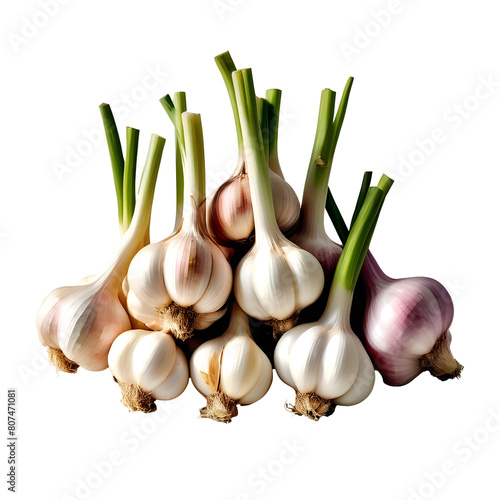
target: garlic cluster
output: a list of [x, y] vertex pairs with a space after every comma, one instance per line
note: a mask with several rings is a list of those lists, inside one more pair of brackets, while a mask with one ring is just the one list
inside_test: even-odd
[[272, 381], [272, 367], [268, 358], [255, 342], [251, 335], [248, 322], [248, 317], [241, 309], [236, 302], [233, 302], [230, 322], [227, 330], [222, 336], [205, 342], [194, 351], [190, 363], [190, 369], [192, 381], [197, 390], [207, 398], [207, 406], [201, 410], [201, 416], [223, 422], [230, 422], [238, 413], [236, 404], [249, 405], [262, 398], [268, 391]]
[[352, 331], [349, 322], [349, 312], [352, 299], [352, 292], [337, 290], [335, 304], [339, 304], [338, 314], [328, 319], [324, 318], [318, 322], [300, 325], [286, 332], [277, 344], [274, 357], [275, 368], [281, 380], [296, 390], [296, 405], [288, 407], [296, 414], [303, 415], [315, 420], [333, 413], [336, 405], [348, 406], [358, 404], [368, 397], [374, 385], [375, 377], [373, 366], [361, 342]]
[[176, 345], [172, 335], [161, 332], [142, 330], [129, 330], [119, 335], [113, 343], [109, 352], [109, 368], [122, 391], [122, 403], [132, 411], [142, 411], [148, 413], [156, 410], [155, 400], [169, 400], [178, 397], [186, 388], [189, 378], [189, 370], [185, 355]]
[[130, 314], [153, 330], [161, 330], [173, 333], [176, 338], [185, 339], [191, 336], [194, 330], [203, 330], [223, 316], [225, 311], [223, 307], [230, 293], [232, 286], [232, 270], [222, 251], [208, 234], [206, 227], [205, 184], [205, 170], [203, 150], [203, 141], [200, 115], [184, 112], [182, 116], [186, 145], [185, 157], [186, 161], [185, 176], [184, 217], [180, 229], [167, 239], [144, 247], [132, 261], [127, 276], [130, 289], [127, 298], [127, 304]]
[[119, 251], [106, 271], [83, 284], [58, 288], [46, 297], [38, 311], [37, 326], [40, 340], [48, 349], [49, 361], [62, 371], [74, 373], [80, 365], [89, 370], [97, 371], [106, 369], [108, 365], [108, 352], [112, 343], [117, 336], [131, 327], [127, 312], [122, 305], [119, 298], [128, 267], [133, 257], [142, 246], [148, 230], [155, 185], [165, 140], [153, 134], [145, 166], [142, 189], [139, 194], [137, 206], [129, 228], [123, 237]]
[[399, 386], [407, 384], [424, 371], [428, 371], [434, 376], [442, 380], [459, 377], [463, 367], [453, 356], [450, 349], [451, 335], [449, 331], [454, 311], [452, 299], [446, 289], [434, 279], [423, 277], [392, 279], [385, 275], [371, 254], [368, 254], [363, 267], [362, 274], [367, 290], [367, 301], [363, 326], [365, 343], [376, 367], [388, 385]]

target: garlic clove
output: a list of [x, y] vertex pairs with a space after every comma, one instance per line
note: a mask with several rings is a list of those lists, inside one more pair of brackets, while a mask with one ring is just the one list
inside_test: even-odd
[[[135, 309], [140, 304], [159, 303], [167, 305], [172, 301], [167, 292], [163, 277], [163, 265], [165, 258], [165, 245], [168, 240], [164, 240], [157, 243], [151, 244], [144, 247], [135, 255], [128, 269], [127, 278], [129, 289], [127, 304], [130, 309], [130, 295], [132, 292], [134, 296], [131, 314], [135, 316]], [[147, 324], [149, 323], [141, 318], [136, 316], [136, 318]]]
[[[320, 263], [311, 253], [293, 245], [288, 244], [282, 248], [287, 264], [293, 271], [293, 278], [296, 285], [294, 286], [296, 294], [296, 307], [301, 309], [313, 303], [320, 295], [323, 290], [324, 284], [324, 274]], [[318, 277], [314, 280], [310, 280], [310, 276]]]
[[259, 368], [255, 371], [258, 371], [259, 375], [256, 379], [255, 384], [244, 396], [239, 399], [238, 403], [241, 405], [246, 405], [251, 404], [261, 399], [268, 391], [272, 383], [273, 374], [272, 371], [272, 366], [267, 356], [262, 352], [260, 352], [258, 358], [258, 364]]
[[[294, 313], [296, 308], [296, 282], [287, 261], [284, 256], [281, 248], [275, 246], [271, 246], [268, 251], [263, 249], [255, 249], [254, 265], [252, 280], [252, 285], [257, 299], [266, 312], [266, 317], [262, 319], [274, 318], [280, 320], [286, 319]], [[239, 264], [242, 266], [249, 263], [243, 261]]]
[[179, 306], [187, 308], [200, 300], [207, 288], [211, 276], [212, 268], [212, 256], [210, 246], [191, 232], [187, 234], [180, 234], [169, 242], [166, 251], [164, 269], [164, 278], [167, 291], [173, 302]]
[[132, 362], [133, 379], [137, 385], [147, 392], [151, 392], [163, 382], [166, 380], [174, 365], [176, 358], [176, 346], [173, 337], [160, 332], [151, 332], [149, 335], [143, 336], [134, 349], [131, 362]]
[[233, 282], [232, 269], [221, 250], [213, 243], [210, 248], [212, 259], [212, 272], [204, 294], [193, 306], [193, 310], [198, 313], [210, 313], [220, 308], [226, 301], [231, 291]]
[[366, 399], [371, 394], [375, 381], [375, 372], [371, 361], [366, 351], [360, 341], [356, 337], [356, 345], [358, 350], [359, 364], [359, 369], [355, 381], [348, 391], [341, 396], [333, 400], [336, 405], [349, 406], [358, 404]]
[[214, 312], [199, 314], [194, 321], [194, 330], [203, 330], [207, 328], [220, 319], [226, 314], [227, 308], [224, 308]]
[[194, 386], [203, 396], [207, 396], [213, 392], [213, 388], [207, 383], [207, 379], [203, 375], [203, 373], [208, 374], [210, 370], [210, 362], [214, 354], [219, 359], [224, 345], [224, 339], [217, 338], [206, 342], [199, 346], [192, 354], [190, 362], [190, 375]]
[[220, 386], [219, 390], [237, 402], [254, 387], [260, 374], [258, 367], [259, 363], [258, 352], [259, 349], [254, 342], [248, 337], [237, 336], [225, 344], [224, 349], [222, 353], [220, 382]]
[[189, 379], [189, 366], [185, 356], [181, 349], [177, 346], [176, 351], [176, 357], [171, 370], [165, 381], [156, 387], [151, 393], [154, 398], [160, 400], [170, 400], [179, 396], [186, 389]]
[[132, 356], [135, 348], [138, 343], [144, 336], [148, 334], [148, 331], [144, 330], [128, 330], [118, 336], [111, 346], [108, 357], [109, 364], [112, 369], [114, 377], [127, 385], [133, 382], [134, 378], [133, 372], [129, 368], [132, 364]]
[[302, 333], [314, 325], [319, 323], [309, 324], [298, 325], [281, 337], [275, 348], [274, 355], [274, 363], [276, 371], [281, 380], [289, 386], [294, 387], [295, 383], [292, 375], [290, 363], [290, 354], [295, 343]]
[[300, 216], [300, 202], [293, 188], [282, 178], [270, 169], [269, 174], [273, 199], [274, 209], [277, 223], [282, 233], [289, 234], [293, 232], [298, 225]]
[[255, 318], [262, 320], [272, 319], [262, 305], [258, 297], [254, 286], [249, 286], [253, 281], [255, 274], [255, 264], [256, 252], [251, 250], [240, 262], [235, 272], [234, 279], [234, 293], [236, 300], [241, 308], [250, 315]]
[[339, 330], [330, 333], [323, 352], [321, 367], [321, 376], [319, 377], [316, 392], [320, 397], [327, 399], [334, 399], [343, 395], [351, 388], [355, 381], [359, 370], [359, 361], [358, 348], [354, 336]]
[[294, 342], [289, 355], [290, 359], [290, 371], [296, 390], [301, 393], [312, 393], [317, 392], [317, 386], [319, 385], [323, 368], [323, 358], [327, 345], [329, 339], [324, 326], [318, 325], [304, 331]]
[[162, 330], [162, 325], [158, 315], [157, 309], [150, 301], [142, 301], [130, 290], [127, 297], [127, 308], [132, 319], [131, 322], [135, 319], [136, 321], [144, 323], [144, 325], [152, 330]]

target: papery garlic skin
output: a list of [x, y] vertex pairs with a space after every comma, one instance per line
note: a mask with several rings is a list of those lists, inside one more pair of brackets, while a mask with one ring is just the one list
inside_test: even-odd
[[[332, 413], [336, 405], [352, 405], [363, 401], [371, 392], [375, 379], [373, 366], [360, 341], [352, 331], [346, 318], [350, 316], [346, 315], [339, 315], [338, 320], [330, 320], [300, 325], [286, 332], [276, 346], [274, 357], [275, 368], [280, 378], [288, 385], [294, 388], [297, 393], [296, 405], [292, 408], [295, 413], [304, 414], [315, 421], [321, 417]], [[339, 304], [343, 300], [350, 311], [350, 300], [340, 298], [342, 290], [335, 290]], [[315, 403], [322, 408], [321, 412], [315, 407]], [[347, 296], [353, 292], [343, 291]]]
[[189, 378], [189, 369], [185, 355], [176, 345], [172, 335], [161, 332], [142, 330], [130, 330], [120, 334], [113, 343], [109, 352], [109, 364], [110, 370], [122, 389], [123, 398], [122, 403], [132, 411], [152, 412], [156, 410], [155, 400], [169, 400], [178, 397], [186, 388]]
[[262, 398], [269, 390], [272, 380], [272, 366], [264, 352], [260, 349], [251, 336], [248, 323], [248, 317], [235, 302], [232, 307], [230, 323], [227, 330], [222, 336], [204, 343], [195, 350], [191, 358], [190, 365], [191, 378], [196, 389], [207, 398], [207, 407], [201, 410], [202, 416], [228, 423], [237, 413], [236, 404], [245, 405], [251, 404]]
[[367, 302], [363, 326], [365, 343], [375, 366], [382, 376], [386, 384], [396, 386], [407, 384], [425, 370], [429, 370], [433, 375], [443, 380], [458, 377], [463, 367], [453, 357], [450, 350], [451, 335], [449, 331], [452, 322], [454, 310], [451, 296], [440, 283], [430, 278], [420, 277], [393, 280], [384, 274], [371, 254], [368, 254], [361, 274], [367, 284]]
[[323, 289], [324, 281], [324, 274], [321, 266], [314, 256], [282, 237], [276, 237], [275, 239], [265, 238], [257, 240], [249, 253], [242, 259], [235, 272], [234, 287], [234, 294], [239, 305], [247, 314], [257, 319], [270, 322], [274, 328], [274, 332], [276, 339], [282, 333], [295, 325], [299, 311], [313, 303], [320, 295]]

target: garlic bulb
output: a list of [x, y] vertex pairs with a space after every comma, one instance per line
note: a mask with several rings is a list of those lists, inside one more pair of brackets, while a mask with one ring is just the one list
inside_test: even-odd
[[349, 317], [352, 294], [348, 297], [337, 292], [337, 300], [346, 311], [327, 321], [324, 317], [317, 322], [300, 325], [286, 332], [276, 346], [274, 360], [277, 373], [284, 382], [296, 390], [296, 401], [294, 406], [288, 405], [289, 409], [295, 413], [317, 420], [322, 416], [332, 415], [336, 405], [350, 406], [363, 401], [371, 393], [375, 379], [373, 366], [360, 341], [350, 328]]
[[377, 369], [381, 374], [386, 384], [396, 386], [406, 385], [421, 373], [428, 370], [432, 375], [442, 380], [459, 377], [463, 367], [453, 356], [450, 350], [451, 336], [449, 331], [454, 311], [452, 299], [446, 289], [438, 282], [430, 278], [419, 277], [400, 279], [392, 279], [385, 275], [376, 262], [372, 255], [368, 254], [361, 273], [367, 288], [367, 302], [363, 326], [365, 342], [369, 353]]
[[200, 115], [184, 112], [182, 116], [186, 144], [185, 149], [186, 166], [185, 173], [185, 215], [180, 229], [167, 239], [144, 247], [132, 261], [127, 275], [130, 289], [127, 299], [127, 305], [131, 315], [152, 329], [172, 332], [176, 338], [183, 339], [190, 337], [195, 329], [200, 330], [206, 328], [223, 316], [225, 311], [223, 307], [230, 293], [232, 286], [232, 270], [222, 251], [210, 237], [207, 232], [205, 219], [206, 215], [205, 200], [205, 171], [201, 122]]
[[133, 257], [142, 246], [149, 223], [155, 185], [165, 140], [153, 134], [151, 141], [136, 209], [130, 227], [122, 239], [120, 249], [108, 269], [86, 284], [58, 288], [46, 297], [38, 311], [37, 326], [40, 340], [48, 349], [50, 363], [63, 371], [74, 373], [79, 366], [96, 371], [107, 369], [108, 363], [107, 357], [110, 346], [116, 337], [131, 326], [127, 313], [120, 302], [119, 295], [129, 264]]
[[191, 378], [196, 389], [207, 398], [207, 406], [200, 411], [201, 416], [223, 422], [230, 422], [238, 413], [236, 405], [249, 405], [262, 398], [268, 391], [272, 381], [272, 367], [269, 360], [252, 338], [248, 322], [248, 317], [234, 300], [232, 307], [230, 323], [227, 330], [222, 336], [205, 342], [195, 350], [191, 358], [190, 365]]
[[350, 325], [350, 314], [354, 289], [384, 198], [392, 183], [388, 178], [383, 178], [378, 188], [371, 188], [359, 216], [348, 238], [337, 267], [326, 308], [319, 321], [298, 326], [285, 333], [276, 346], [274, 360], [277, 373], [284, 382], [296, 390], [296, 401], [294, 406], [289, 405], [289, 409], [299, 415], [303, 415], [315, 420], [332, 414], [336, 405], [354, 405], [364, 400], [371, 392], [375, 380], [373, 366], [359, 339], [353, 332]]
[[[227, 246], [248, 240], [253, 232], [255, 224], [253, 214], [247, 166], [245, 160], [243, 137], [233, 81], [231, 74], [237, 69], [228, 51], [214, 58], [224, 79], [232, 107], [238, 140], [238, 161], [236, 169], [232, 176], [225, 182], [210, 196], [207, 213], [207, 222], [208, 230], [218, 244]], [[298, 198], [293, 189], [284, 179], [279, 163], [277, 152], [277, 142], [279, 107], [281, 91], [275, 89], [267, 92], [266, 97], [272, 100], [274, 110], [272, 128], [269, 127], [270, 142], [269, 171], [276, 220], [281, 231], [286, 234], [293, 232], [297, 225], [300, 213], [300, 204]]]
[[262, 138], [257, 118], [256, 102], [251, 70], [243, 70], [232, 73], [237, 95], [239, 116], [241, 120], [253, 205], [255, 224], [255, 243], [250, 251], [240, 262], [235, 272], [234, 293], [239, 306], [249, 315], [273, 325], [273, 332], [276, 338], [296, 323], [300, 310], [314, 302], [319, 296], [323, 288], [324, 280], [323, 270], [315, 257], [286, 239], [278, 228], [274, 214], [272, 197], [267, 165], [262, 145]]
[[[218, 244], [227, 245], [248, 240], [252, 234], [255, 226], [248, 176], [245, 164], [243, 161], [229, 180], [223, 183], [211, 196], [207, 211], [207, 218], [208, 230]], [[300, 212], [300, 205], [297, 196], [289, 184], [269, 169], [274, 210], [278, 226], [283, 233], [291, 233], [297, 225]]]
[[159, 332], [144, 330], [129, 330], [119, 335], [113, 343], [109, 352], [109, 367], [122, 392], [122, 403], [132, 411], [152, 412], [156, 410], [155, 400], [170, 400], [179, 396], [185, 389], [189, 380], [189, 370], [185, 355], [176, 345], [172, 335]]

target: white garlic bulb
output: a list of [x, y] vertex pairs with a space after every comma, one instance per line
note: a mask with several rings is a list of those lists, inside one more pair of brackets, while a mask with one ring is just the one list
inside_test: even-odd
[[171, 332], [179, 339], [189, 338], [195, 329], [200, 330], [206, 328], [224, 315], [223, 307], [230, 293], [232, 286], [232, 270], [222, 251], [208, 234], [206, 227], [205, 188], [205, 169], [200, 115], [184, 112], [182, 116], [186, 143], [185, 204], [185, 215], [180, 229], [170, 237], [160, 242], [146, 246], [133, 259], [128, 272], [129, 293], [127, 299], [127, 305], [131, 315], [153, 329]]
[[264, 321], [273, 326], [273, 333], [276, 338], [296, 324], [300, 310], [316, 301], [323, 289], [324, 283], [324, 274], [321, 266], [315, 257], [307, 251], [301, 249], [281, 235], [277, 235], [273, 238], [261, 238], [257, 236], [256, 241], [250, 252], [242, 260], [235, 271], [234, 290], [236, 299], [243, 310], [252, 317]]
[[230, 323], [227, 330], [222, 336], [205, 342], [194, 351], [190, 363], [190, 370], [193, 383], [197, 390], [207, 398], [207, 406], [201, 410], [201, 416], [223, 422], [230, 422], [238, 413], [236, 405], [249, 405], [262, 398], [268, 391], [272, 381], [272, 367], [268, 358], [255, 342], [251, 335], [248, 322], [248, 317], [234, 300], [232, 307]]
[[296, 324], [299, 311], [316, 301], [323, 290], [324, 276], [321, 265], [314, 256], [286, 239], [279, 229], [275, 218], [268, 163], [265, 155], [261, 131], [257, 114], [257, 105], [251, 69], [232, 72], [235, 87], [249, 177], [255, 225], [255, 243], [251, 250], [240, 262], [235, 272], [234, 291], [236, 299], [241, 307], [248, 315], [271, 324], [276, 338]]
[[170, 400], [179, 396], [186, 388], [189, 378], [189, 369], [185, 355], [176, 345], [172, 335], [159, 332], [144, 330], [130, 330], [119, 335], [113, 343], [109, 352], [109, 368], [122, 390], [122, 403], [132, 411], [152, 412], [156, 410], [155, 400]]
[[322, 416], [329, 416], [334, 410], [336, 405], [354, 405], [364, 400], [371, 393], [374, 383], [374, 368], [361, 342], [353, 332], [350, 325], [350, 314], [355, 286], [385, 197], [394, 181], [383, 175], [378, 187], [370, 188], [356, 220], [349, 234], [335, 272], [326, 308], [320, 319], [316, 322], [301, 325], [286, 332], [276, 346], [274, 357], [275, 367], [281, 379], [296, 390], [296, 405], [288, 407], [295, 413], [317, 420]]
[[[350, 406], [361, 402], [371, 393], [375, 379], [373, 366], [361, 342], [352, 331], [349, 322], [349, 314], [348, 313], [329, 319], [323, 318], [318, 322], [300, 325], [286, 332], [276, 346], [274, 360], [277, 373], [284, 382], [296, 390], [296, 404], [290, 407], [293, 412], [317, 420], [322, 416], [330, 415], [334, 410], [336, 405]], [[352, 298], [340, 298], [340, 291], [336, 290], [338, 303], [344, 300], [349, 309]], [[353, 293], [346, 291], [346, 295]]]

